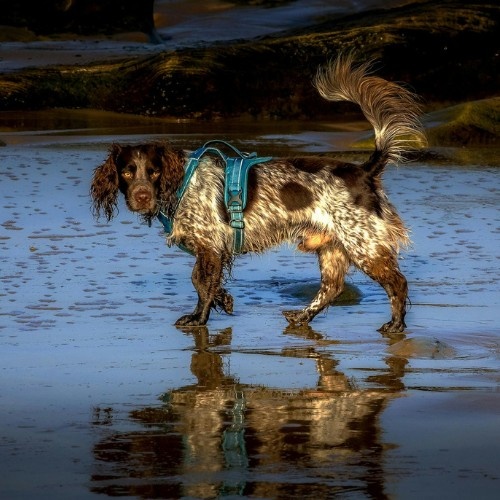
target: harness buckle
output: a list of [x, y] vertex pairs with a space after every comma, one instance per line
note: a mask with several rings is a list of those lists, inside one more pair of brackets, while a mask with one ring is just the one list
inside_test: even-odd
[[229, 198], [227, 203], [229, 211], [235, 205], [241, 206], [241, 208], [243, 204], [242, 195], [242, 191], [241, 189], [237, 191], [232, 191], [230, 194], [230, 198]]

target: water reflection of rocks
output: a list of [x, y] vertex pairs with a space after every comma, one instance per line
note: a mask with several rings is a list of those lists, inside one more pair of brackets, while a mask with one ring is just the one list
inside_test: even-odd
[[[336, 369], [337, 361], [315, 348], [290, 348], [278, 355], [296, 358], [298, 363], [306, 357], [315, 359], [318, 375], [317, 387], [297, 390], [291, 390], [246, 384], [231, 372], [225, 359], [233, 332], [229, 328], [212, 336], [205, 327], [193, 333], [196, 349], [192, 355], [191, 370], [198, 383], [168, 391], [161, 397], [162, 405], [130, 411], [132, 430], [117, 431], [113, 429], [113, 408], [97, 409], [94, 423], [109, 432], [94, 448], [95, 461], [91, 490], [113, 496], [132, 495], [148, 498], [213, 498], [230, 495], [266, 498], [331, 497], [338, 493], [358, 492], [369, 498], [385, 498], [384, 453], [391, 445], [383, 442], [379, 419], [387, 404], [403, 387], [401, 380], [407, 360], [399, 357], [391, 357], [386, 360], [388, 372], [370, 378], [370, 388], [359, 388], [355, 382]], [[285, 334], [298, 335], [316, 341], [319, 346], [327, 340], [310, 328], [286, 329]]]

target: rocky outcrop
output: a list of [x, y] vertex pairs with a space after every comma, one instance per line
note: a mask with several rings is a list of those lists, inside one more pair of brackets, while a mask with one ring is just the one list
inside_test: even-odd
[[431, 144], [444, 146], [463, 145], [486, 145], [496, 143], [500, 137], [500, 97], [463, 103], [429, 114], [425, 120], [427, 127], [427, 135]]
[[268, 118], [318, 117], [357, 111], [348, 104], [325, 105], [311, 84], [316, 68], [341, 51], [354, 51], [360, 60], [375, 59], [377, 74], [392, 80], [405, 82], [421, 96], [427, 109], [495, 96], [500, 88], [499, 53], [499, 31], [500, 7], [496, 2], [468, 1], [442, 1], [420, 2], [388, 10], [378, 10], [345, 17], [333, 17], [311, 27], [255, 40], [216, 44], [165, 52], [152, 56], [130, 58], [117, 62], [34, 69], [0, 75], [0, 109], [34, 109], [46, 107], [85, 107], [156, 116], [194, 117], [210, 119], [218, 117], [249, 115]]
[[126, 31], [141, 31], [148, 34], [151, 40], [157, 43], [161, 42], [154, 27], [153, 10], [154, 0], [107, 0], [103, 1], [93, 0], [19, 0], [12, 2], [2, 2], [1, 9], [1, 24], [9, 26], [17, 26], [41, 35], [70, 32], [84, 35], [102, 33], [107, 34]]

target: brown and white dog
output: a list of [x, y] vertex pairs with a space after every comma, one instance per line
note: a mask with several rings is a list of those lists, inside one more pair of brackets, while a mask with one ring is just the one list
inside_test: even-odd
[[[307, 324], [342, 292], [345, 276], [351, 264], [360, 269], [384, 288], [390, 300], [392, 318], [378, 330], [385, 333], [404, 331], [407, 295], [407, 281], [398, 267], [398, 250], [409, 242], [407, 230], [383, 190], [381, 178], [385, 165], [403, 160], [408, 149], [425, 141], [418, 117], [419, 109], [414, 95], [399, 85], [371, 75], [369, 63], [354, 66], [351, 56], [343, 56], [318, 71], [314, 83], [322, 97], [330, 101], [351, 101], [358, 104], [375, 131], [375, 149], [367, 161], [358, 165], [326, 157], [277, 158], [250, 168], [248, 183], [248, 201], [244, 214], [244, 252], [260, 252], [284, 242], [297, 243], [300, 250], [317, 253], [321, 275], [321, 285], [312, 302], [302, 310], [284, 312], [286, 319], [294, 325]], [[176, 192], [183, 181], [188, 152], [174, 149], [164, 144], [137, 145], [113, 145], [108, 159], [95, 170], [91, 188], [94, 212], [97, 218], [102, 211], [109, 221], [115, 216], [118, 192], [124, 193], [128, 208], [150, 222], [161, 211], [174, 220], [170, 242], [184, 246], [197, 256], [191, 279], [198, 293], [198, 302], [193, 312], [178, 319], [176, 325], [197, 326], [206, 324], [212, 308], [221, 308], [228, 313], [232, 313], [233, 299], [222, 285], [229, 274], [234, 258], [232, 247], [234, 236], [224, 202], [224, 173], [222, 161], [207, 155], [202, 158], [182, 198], [178, 201]]]

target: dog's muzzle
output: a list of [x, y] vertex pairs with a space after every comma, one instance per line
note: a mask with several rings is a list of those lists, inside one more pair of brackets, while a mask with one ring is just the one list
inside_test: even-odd
[[156, 203], [154, 193], [147, 186], [141, 185], [131, 189], [129, 200], [129, 205], [132, 210], [142, 212], [146, 212], [153, 211]]

